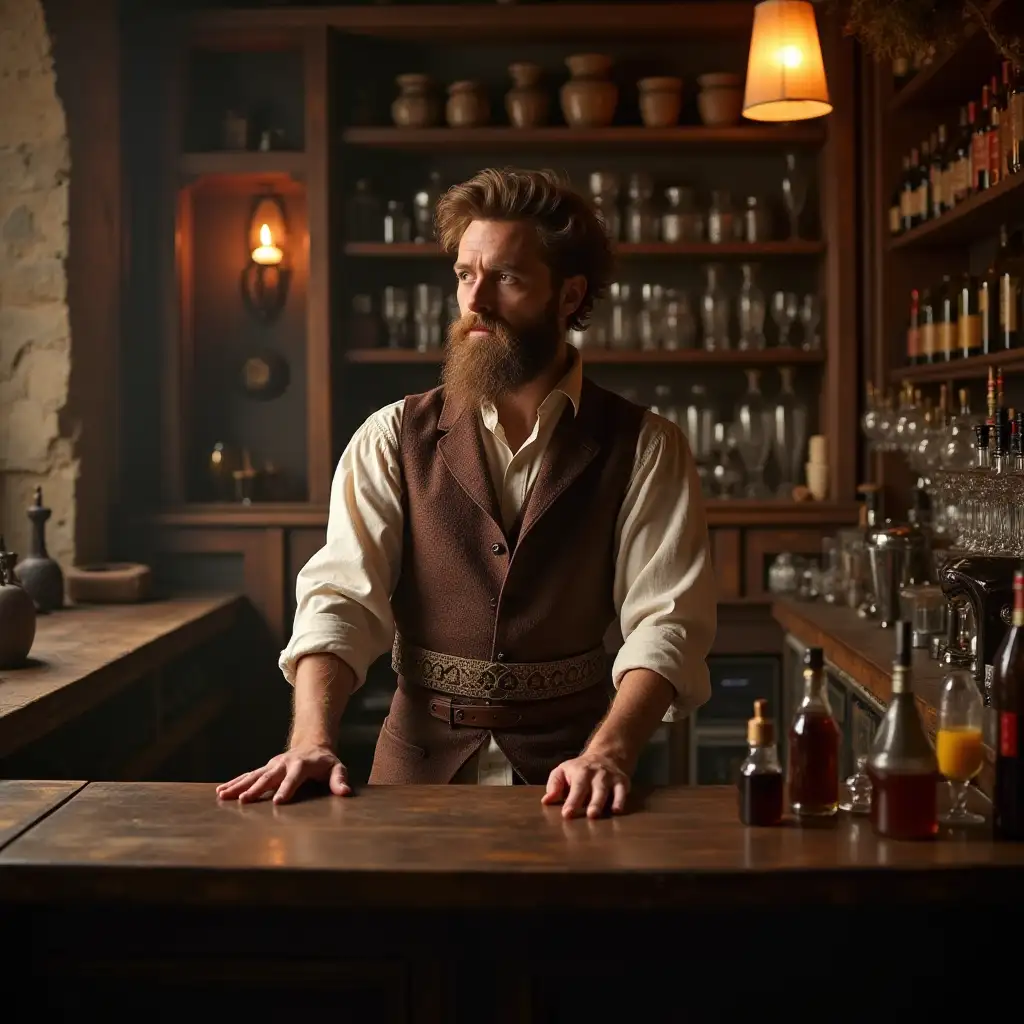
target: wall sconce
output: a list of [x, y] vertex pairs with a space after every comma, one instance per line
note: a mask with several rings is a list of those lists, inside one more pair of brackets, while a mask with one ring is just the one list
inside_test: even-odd
[[250, 259], [241, 276], [241, 290], [244, 303], [257, 320], [265, 324], [272, 323], [278, 317], [285, 306], [291, 274], [286, 257], [287, 225], [283, 199], [275, 193], [267, 192], [254, 198], [248, 226], [248, 248]]
[[789, 122], [821, 116], [832, 112], [813, 6], [809, 0], [763, 0], [755, 6], [742, 114], [748, 119], [769, 122]]

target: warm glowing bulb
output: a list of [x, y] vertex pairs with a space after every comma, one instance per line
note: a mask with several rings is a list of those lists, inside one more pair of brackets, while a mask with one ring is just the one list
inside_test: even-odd
[[783, 46], [779, 53], [779, 62], [781, 66], [790, 69], [795, 69], [801, 66], [803, 58], [802, 52], [798, 46], [793, 45]]

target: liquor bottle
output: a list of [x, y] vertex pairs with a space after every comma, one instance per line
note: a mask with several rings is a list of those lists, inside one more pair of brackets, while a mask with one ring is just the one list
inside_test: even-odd
[[976, 277], [968, 273], [963, 275], [963, 282], [960, 290], [957, 326], [957, 339], [959, 355], [964, 358], [980, 355], [983, 350], [982, 317], [979, 305], [979, 283]]
[[915, 212], [917, 225], [924, 223], [931, 217], [931, 154], [935, 148], [934, 135], [932, 139], [923, 141], [920, 148], [919, 164], [917, 170]]
[[911, 292], [911, 299], [907, 335], [907, 360], [909, 365], [916, 365], [921, 362], [920, 345], [920, 321], [919, 292], [914, 288]]
[[1010, 123], [1007, 133], [1008, 146], [1007, 165], [1011, 173], [1019, 173], [1024, 167], [1024, 73], [1017, 69], [1012, 70], [1012, 83], [1009, 94], [1008, 106]]
[[999, 286], [998, 335], [998, 348], [1003, 349], [1015, 348], [1021, 344], [1021, 322], [1022, 276], [1024, 272], [1024, 261], [1022, 257], [1019, 231], [1011, 236], [1004, 224], [1000, 229], [1000, 244], [995, 259], [995, 271]]
[[761, 699], [754, 702], [754, 717], [748, 720], [747, 735], [749, 751], [740, 768], [738, 787], [739, 793], [739, 812], [741, 823], [750, 826], [776, 826], [782, 821], [784, 798], [784, 780], [776, 745], [774, 723], [765, 716], [767, 701]]
[[990, 187], [997, 184], [1003, 178], [1002, 165], [1002, 138], [1001, 127], [1003, 98], [997, 76], [993, 74], [990, 84], [990, 101], [988, 135], [988, 160], [989, 182]]
[[931, 214], [932, 219], [939, 216], [947, 210], [946, 187], [948, 152], [948, 143], [945, 124], [941, 124], [938, 128], [935, 146], [932, 150], [930, 172]]
[[938, 341], [937, 336], [936, 313], [931, 291], [927, 288], [921, 291], [919, 323], [919, 362], [926, 364], [938, 362], [937, 347]]
[[994, 657], [990, 695], [996, 718], [996, 753], [995, 776], [992, 798], [994, 836], [998, 839], [1024, 840], [1024, 745], [1021, 727], [1024, 722], [1024, 571], [1018, 569], [1014, 576], [1014, 604], [1011, 625]]
[[830, 707], [824, 675], [823, 649], [811, 647], [804, 654], [804, 692], [789, 732], [789, 792], [792, 811], [800, 818], [819, 818], [834, 815], [838, 809], [839, 789], [839, 731]]
[[918, 224], [918, 194], [917, 190], [918, 180], [919, 150], [915, 147], [910, 152], [908, 172], [903, 180], [903, 192], [901, 198], [901, 224], [903, 231], [908, 231]]
[[989, 86], [982, 86], [981, 110], [973, 102], [969, 103], [969, 118], [973, 128], [971, 161], [972, 165], [971, 193], [985, 191], [990, 185], [989, 160], [989, 143], [988, 136], [990, 115], [989, 108]]
[[937, 347], [937, 361], [950, 361], [958, 355], [957, 344], [957, 298], [949, 275], [943, 275], [941, 285], [936, 299], [937, 315], [936, 341]]
[[899, 620], [896, 624], [896, 656], [892, 670], [892, 699], [877, 730], [867, 764], [867, 772], [872, 782], [873, 792], [871, 819], [876, 832], [883, 837], [901, 840], [934, 838], [938, 831], [937, 808], [937, 785], [939, 780], [936, 757], [923, 725], [913, 692], [911, 677], [911, 630], [909, 622]]
[[904, 191], [906, 181], [908, 177], [910, 168], [910, 157], [905, 155], [902, 159], [902, 172], [896, 185], [890, 202], [889, 213], [889, 227], [890, 235], [895, 236], [903, 232], [903, 219], [907, 201], [907, 197]]
[[956, 205], [967, 198], [972, 177], [971, 170], [972, 129], [969, 116], [969, 106], [961, 107], [959, 121], [959, 130], [954, 142], [953, 155], [951, 162], [951, 183], [952, 205]]
[[989, 354], [996, 351], [999, 346], [999, 285], [994, 263], [988, 267], [978, 284], [978, 306], [981, 319], [982, 345], [982, 353]]

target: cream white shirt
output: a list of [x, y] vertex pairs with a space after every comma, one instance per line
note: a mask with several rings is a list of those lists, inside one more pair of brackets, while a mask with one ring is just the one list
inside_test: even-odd
[[[649, 411], [643, 416], [632, 473], [616, 523], [616, 563], [612, 598], [617, 616], [605, 644], [615, 655], [612, 672], [615, 687], [629, 669], [647, 668], [667, 679], [677, 694], [664, 720], [673, 721], [704, 703], [711, 693], [706, 659], [716, 632], [716, 598], [699, 477], [685, 437], [678, 426]], [[278, 662], [287, 680], [294, 685], [297, 660], [310, 653], [333, 653], [347, 663], [361, 686], [370, 665], [392, 647], [395, 629], [390, 600], [397, 584], [402, 555], [403, 511], [399, 448], [404, 403], [400, 401], [377, 411], [355, 432], [340, 460], [333, 480], [326, 543], [297, 574], [297, 605], [292, 635]], [[582, 357], [573, 351], [571, 368], [540, 406], [532, 432], [517, 453], [510, 449], [493, 404], [481, 407], [484, 447], [506, 530], [516, 521], [539, 475], [543, 455], [567, 402], [578, 412], [582, 385]], [[512, 784], [512, 768], [492, 738], [460, 773], [460, 779], [490, 784]]]

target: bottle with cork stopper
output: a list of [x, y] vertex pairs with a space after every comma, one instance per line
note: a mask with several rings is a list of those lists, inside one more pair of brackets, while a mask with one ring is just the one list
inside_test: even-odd
[[783, 774], [777, 751], [774, 724], [766, 715], [768, 701], [761, 699], [754, 702], [754, 716], [748, 720], [747, 737], [750, 750], [740, 768], [738, 787], [739, 791], [739, 814], [742, 824], [750, 826], [774, 826], [780, 824], [783, 815], [784, 785]]

